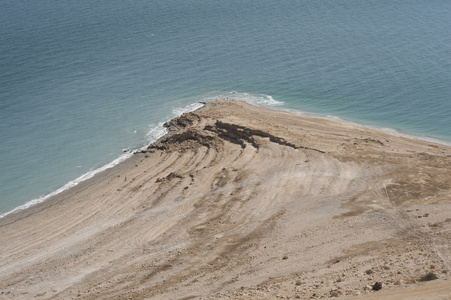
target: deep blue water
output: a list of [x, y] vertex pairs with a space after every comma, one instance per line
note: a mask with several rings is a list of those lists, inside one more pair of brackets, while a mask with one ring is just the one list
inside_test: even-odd
[[184, 111], [195, 108], [195, 102], [218, 97], [235, 97], [261, 105], [293, 110], [324, 116], [331, 116], [379, 128], [390, 128], [409, 135], [451, 143], [451, 1], [312, 1], [288, 0], [270, 1], [136, 0], [132, 1], [0, 0], [0, 214], [59, 189], [69, 182], [76, 183], [82, 175], [125, 157], [121, 149], [132, 149], [145, 145], [164, 133], [161, 124]]

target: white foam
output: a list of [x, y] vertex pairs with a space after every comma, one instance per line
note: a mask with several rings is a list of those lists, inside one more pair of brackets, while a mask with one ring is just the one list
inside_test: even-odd
[[173, 117], [172, 115], [171, 119], [177, 116], [179, 116], [185, 113], [194, 111], [204, 106], [204, 104], [199, 102], [194, 102], [196, 103], [192, 103], [182, 108], [176, 108], [172, 110]]
[[150, 128], [146, 136], [148, 140], [149, 144], [154, 142], [168, 133], [167, 129], [164, 127], [164, 123], [166, 122], [161, 122], [156, 126], [152, 126], [154, 125], [149, 126]]
[[56, 190], [48, 194], [32, 200], [20, 206], [19, 206], [8, 212], [1, 214], [0, 218], [6, 217], [5, 216], [28, 208], [32, 206], [42, 202], [48, 199], [53, 196], [54, 196], [79, 184], [79, 183], [91, 178], [96, 174], [113, 167], [125, 160], [133, 155], [133, 151], [122, 155], [110, 163], [94, 170], [90, 171], [71, 181], [67, 183], [63, 186]]
[[284, 102], [273, 99], [273, 97], [269, 95], [261, 94], [242, 93], [240, 92], [232, 91], [230, 92], [224, 92], [212, 97], [208, 97], [206, 100], [226, 99], [230, 98], [231, 99], [239, 100], [258, 106], [279, 106], [284, 105]]
[[384, 131], [391, 134], [398, 134], [398, 131], [396, 129], [385, 127], [387, 128], [380, 128], [380, 130]]

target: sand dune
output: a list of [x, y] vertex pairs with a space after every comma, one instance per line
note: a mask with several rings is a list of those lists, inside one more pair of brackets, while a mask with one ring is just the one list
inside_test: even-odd
[[[449, 299], [451, 295], [449, 280], [451, 268], [451, 149], [445, 146], [392, 135], [383, 132], [324, 119], [301, 116], [252, 106], [239, 101], [223, 100], [208, 103], [203, 109], [183, 115], [169, 122], [170, 134], [126, 161], [34, 207], [0, 219], [0, 291], [2, 299], [279, 299], [334, 297], [405, 297], [414, 296], [418, 299]], [[429, 283], [419, 283], [417, 279], [430, 272], [435, 273], [440, 279]], [[371, 290], [375, 282], [382, 282], [382, 290], [376, 292]]]

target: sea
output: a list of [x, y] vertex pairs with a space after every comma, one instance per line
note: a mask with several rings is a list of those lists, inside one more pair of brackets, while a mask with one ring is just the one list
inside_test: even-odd
[[451, 141], [451, 0], [367, 0], [258, 0], [107, 0], [0, 0], [0, 217], [38, 203], [128, 158], [133, 150], [140, 149], [165, 134], [164, 122], [201, 106], [200, 102], [220, 98], [234, 98], [258, 105], [302, 114], [326, 117], [449, 145]]

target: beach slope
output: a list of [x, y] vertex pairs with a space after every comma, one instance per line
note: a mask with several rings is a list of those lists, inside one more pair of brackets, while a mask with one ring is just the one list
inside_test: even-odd
[[[325, 297], [365, 297], [414, 295], [418, 299], [449, 299], [451, 295], [450, 273], [451, 267], [451, 147], [388, 134], [384, 132], [325, 119], [302, 116], [258, 107], [234, 100], [219, 100], [206, 103], [205, 107], [168, 122], [169, 134], [124, 162], [40, 204], [0, 219], [0, 291], [2, 299], [269, 299], [305, 299]], [[440, 278], [430, 283], [418, 282], [429, 272]], [[383, 289], [372, 291], [378, 281]]]

